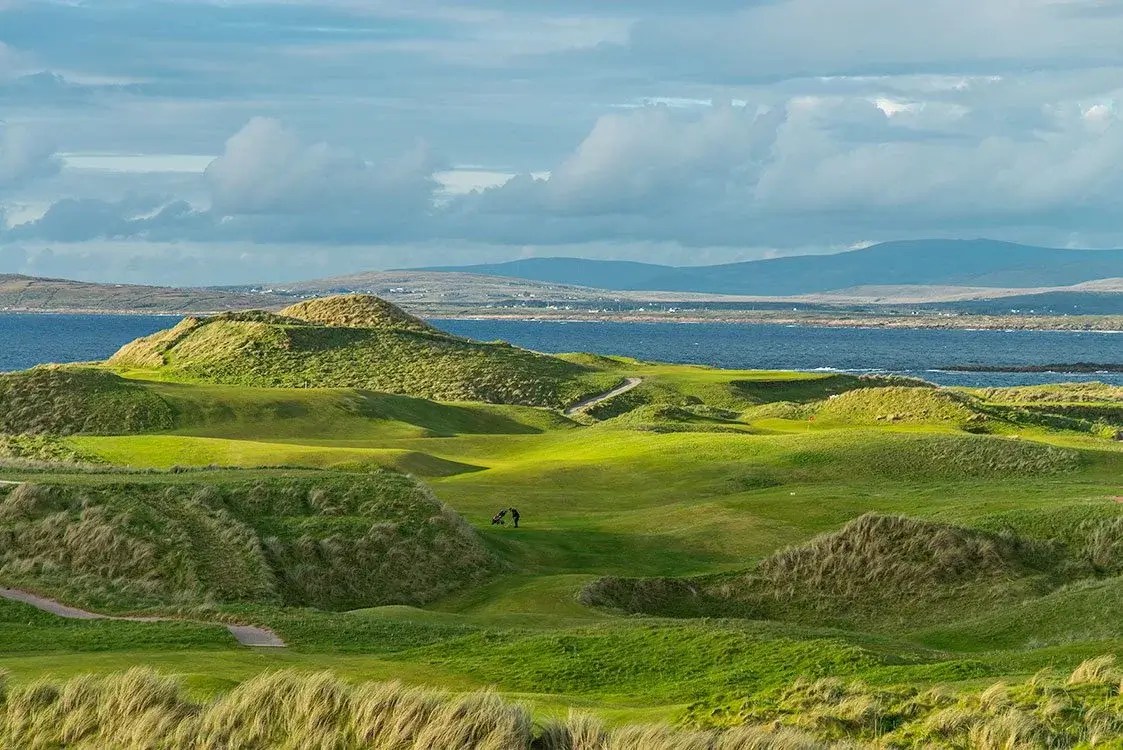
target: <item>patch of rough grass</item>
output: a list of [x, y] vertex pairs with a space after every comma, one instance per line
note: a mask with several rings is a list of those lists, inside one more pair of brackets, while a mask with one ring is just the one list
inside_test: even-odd
[[601, 422], [604, 426], [651, 432], [737, 432], [741, 431], [736, 422], [737, 414], [703, 405], [683, 406], [661, 404], [639, 406], [619, 416]]
[[920, 379], [890, 375], [864, 375], [835, 374], [814, 377], [738, 380], [730, 383], [731, 388], [739, 397], [755, 405], [779, 402], [788, 402], [800, 404], [808, 404], [859, 389], [881, 388], [886, 387], [934, 389], [934, 385]]
[[266, 313], [237, 313], [184, 321], [174, 328], [124, 345], [109, 361], [109, 365], [152, 370], [154, 378], [264, 387], [324, 388], [359, 388], [444, 401], [471, 401], [561, 408], [612, 386], [617, 378], [586, 366], [501, 343], [482, 343], [439, 332], [378, 298], [343, 296], [305, 302], [288, 310], [309, 319]]
[[976, 389], [972, 392], [987, 402], [1018, 404], [1053, 403], [1080, 403], [1085, 404], [1108, 403], [1123, 403], [1123, 386], [1110, 385], [1100, 382], [1072, 382], [1034, 386], [1021, 386], [1002, 388]]
[[973, 409], [971, 397], [944, 389], [892, 386], [885, 387], [855, 389], [830, 397], [817, 409], [816, 416], [826, 421], [857, 424], [928, 424], [932, 423], [962, 425], [985, 421], [985, 416]]
[[422, 604], [479, 580], [497, 565], [472, 528], [413, 478], [383, 471], [359, 476], [248, 482], [160, 484], [140, 481], [83, 486], [26, 484], [8, 489], [0, 506], [0, 581], [46, 592], [68, 602], [121, 611], [152, 607], [188, 607], [224, 602], [262, 602], [339, 609], [388, 604]]
[[924, 748], [976, 748], [982, 750], [1030, 750], [1038, 748], [1068, 749], [1117, 746], [1123, 731], [1123, 706], [1118, 697], [1123, 676], [1112, 654], [1087, 660], [1066, 676], [1042, 672], [1023, 682], [1009, 685], [1001, 683], [976, 691], [956, 692], [944, 687], [884, 689], [837, 679], [801, 680], [776, 691], [719, 707], [698, 704], [690, 710], [692, 722], [707, 726], [763, 725], [800, 731], [831, 747]]
[[191, 701], [174, 679], [149, 670], [135, 669], [115, 675], [76, 677], [64, 682], [42, 681], [23, 686], [6, 687], [0, 709], [0, 746], [14, 747], [114, 748], [118, 750], [265, 750], [367, 750], [371, 748], [390, 750], [786, 750], [822, 747], [811, 739], [792, 730], [770, 731], [766, 729], [685, 730], [662, 726], [607, 728], [594, 718], [578, 714], [537, 727], [527, 708], [488, 692], [454, 695], [392, 683], [346, 684], [328, 673], [272, 672], [248, 680], [210, 703]]
[[904, 517], [867, 514], [834, 531], [768, 557], [750, 571], [682, 579], [670, 578], [635, 579], [603, 578], [589, 584], [581, 593], [581, 601], [587, 605], [655, 615], [685, 617], [711, 616], [787, 620], [878, 630], [891, 630], [944, 621], [951, 612], [961, 617], [971, 611], [987, 611], [1045, 593], [1059, 586], [1071, 572], [1063, 566], [1064, 552], [1055, 544]]
[[92, 464], [101, 463], [100, 459], [92, 454], [77, 449], [72, 445], [57, 438], [45, 435], [10, 435], [0, 434], [0, 459], [10, 459], [29, 464]]
[[87, 367], [43, 366], [20, 372], [0, 374], [0, 433], [42, 435], [101, 434], [106, 435], [153, 431], [171, 428], [174, 423], [174, 412], [168, 403], [142, 386], [106, 371]]
[[1043, 672], [1024, 682], [958, 693], [942, 687], [882, 689], [836, 679], [799, 680], [763, 695], [719, 705], [694, 704], [687, 715], [692, 727], [658, 725], [610, 727], [583, 713], [536, 724], [527, 708], [488, 691], [456, 695], [388, 683], [346, 684], [329, 673], [271, 672], [248, 680], [208, 703], [192, 701], [174, 679], [143, 668], [106, 676], [89, 676], [4, 687], [0, 708], [0, 746], [9, 747], [115, 748], [119, 750], [258, 750], [357, 750], [380, 748], [399, 750], [827, 750], [893, 748], [975, 748], [982, 750], [1076, 749], [1113, 746], [1123, 733], [1123, 707], [1117, 697], [1122, 676], [1111, 655], [1083, 662], [1066, 679]]
[[350, 294], [307, 300], [290, 306], [280, 311], [280, 315], [322, 325], [356, 328], [382, 328], [421, 331], [440, 333], [437, 329], [389, 302], [372, 295], [362, 294]]

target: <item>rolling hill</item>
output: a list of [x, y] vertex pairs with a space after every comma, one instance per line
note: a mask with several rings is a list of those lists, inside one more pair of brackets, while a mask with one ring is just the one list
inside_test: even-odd
[[526, 259], [497, 264], [422, 269], [431, 271], [466, 272], [620, 290], [648, 290], [770, 296], [814, 294], [860, 286], [937, 285], [994, 288], [1026, 288], [1065, 286], [1103, 279], [1123, 277], [1123, 250], [1064, 250], [981, 240], [925, 240], [889, 242], [835, 255], [805, 255], [709, 266], [677, 267], [637, 263], [566, 258]]
[[204, 313], [278, 306], [290, 303], [291, 298], [268, 294], [256, 294], [233, 290], [99, 283], [8, 274], [0, 274], [0, 310], [11, 311], [170, 313]]
[[127, 344], [108, 360], [109, 366], [143, 371], [155, 379], [232, 384], [265, 387], [328, 388], [359, 388], [445, 401], [476, 401], [537, 406], [562, 407], [613, 385], [612, 378], [587, 366], [500, 343], [482, 343], [447, 334], [378, 298], [367, 295], [346, 295], [302, 302], [281, 310], [280, 314], [258, 311], [223, 314], [207, 318], [188, 317], [174, 327]]

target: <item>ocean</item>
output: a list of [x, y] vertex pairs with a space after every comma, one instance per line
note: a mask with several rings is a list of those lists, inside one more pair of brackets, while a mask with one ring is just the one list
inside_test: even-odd
[[[1101, 332], [874, 329], [743, 324], [625, 323], [574, 323], [531, 321], [441, 320], [434, 323], [447, 331], [479, 340], [503, 340], [542, 352], [586, 352], [626, 355], [641, 359], [736, 368], [898, 373], [920, 377], [944, 385], [991, 386], [1096, 380], [1123, 385], [1123, 373], [1031, 373], [949, 372], [948, 368], [964, 365], [1025, 366], [1064, 363], [1123, 363], [1123, 334]], [[176, 324], [177, 316], [41, 314], [0, 313], [0, 371], [18, 370], [45, 363], [103, 360], [126, 342]]]

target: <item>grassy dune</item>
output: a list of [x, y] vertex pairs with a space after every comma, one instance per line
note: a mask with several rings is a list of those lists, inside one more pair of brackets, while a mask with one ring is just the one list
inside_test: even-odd
[[497, 566], [461, 519], [406, 476], [384, 472], [353, 479], [274, 480], [225, 484], [216, 482], [168, 485], [151, 481], [89, 486], [26, 484], [8, 488], [0, 507], [0, 575], [9, 583], [57, 593], [68, 601], [122, 610], [229, 602], [255, 602], [317, 606], [327, 609], [394, 603], [425, 603], [473, 582]]
[[174, 328], [128, 343], [107, 362], [114, 367], [149, 372], [150, 377], [178, 381], [223, 383], [261, 387], [321, 388], [360, 388], [448, 401], [474, 401], [560, 407], [612, 386], [611, 378], [585, 366], [500, 343], [480, 343], [443, 333], [376, 297], [351, 295], [301, 303], [277, 313], [229, 313], [209, 318], [187, 318]]

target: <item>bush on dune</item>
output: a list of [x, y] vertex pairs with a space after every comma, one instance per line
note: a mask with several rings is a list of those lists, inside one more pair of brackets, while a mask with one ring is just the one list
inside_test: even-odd
[[143, 482], [73, 486], [21, 485], [9, 490], [0, 507], [0, 575], [7, 582], [49, 592], [73, 602], [128, 609], [158, 606], [190, 606], [221, 602], [273, 602], [333, 609], [394, 604], [422, 604], [478, 580], [497, 566], [472, 529], [413, 479], [383, 470], [360, 478], [292, 480], [207, 484]]

